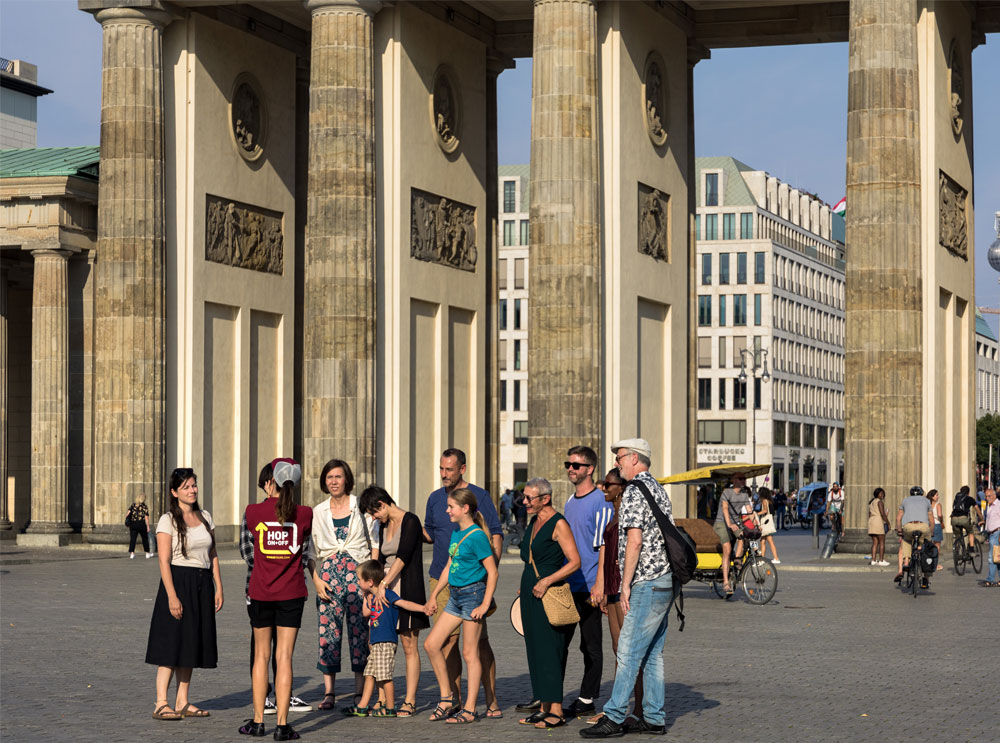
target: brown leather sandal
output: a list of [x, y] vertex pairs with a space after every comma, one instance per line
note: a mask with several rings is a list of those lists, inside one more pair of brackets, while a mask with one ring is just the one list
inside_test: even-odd
[[172, 710], [165, 712], [163, 711], [170, 707], [169, 703], [165, 703], [156, 708], [152, 716], [153, 719], [165, 721], [183, 720], [183, 714]]

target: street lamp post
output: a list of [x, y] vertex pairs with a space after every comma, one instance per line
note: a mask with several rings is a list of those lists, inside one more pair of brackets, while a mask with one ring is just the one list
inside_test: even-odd
[[[767, 350], [761, 349], [744, 349], [740, 350], [741, 358], [741, 370], [738, 378], [740, 382], [746, 384], [749, 378], [755, 380], [759, 378], [766, 382], [770, 377], [767, 366]], [[759, 402], [755, 391], [753, 403], [749, 405], [751, 409], [751, 436], [752, 440], [751, 457], [751, 463], [756, 463], [756, 409]], [[752, 360], [748, 375], [747, 358], [748, 354]], [[756, 494], [756, 477], [754, 477], [753, 489]], [[749, 394], [745, 396], [749, 398]]]

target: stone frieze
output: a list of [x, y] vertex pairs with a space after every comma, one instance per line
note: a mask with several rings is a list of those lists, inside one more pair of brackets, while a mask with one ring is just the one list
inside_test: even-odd
[[212, 195], [206, 194], [205, 257], [207, 261], [281, 275], [283, 271], [283, 244], [282, 213]]
[[411, 188], [411, 240], [410, 253], [412, 258], [468, 271], [475, 271], [477, 258], [476, 235], [476, 208], [417, 188]]

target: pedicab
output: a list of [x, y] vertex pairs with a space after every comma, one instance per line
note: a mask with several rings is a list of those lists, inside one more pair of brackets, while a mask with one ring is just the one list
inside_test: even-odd
[[824, 482], [815, 482], [803, 486], [798, 490], [796, 506], [797, 517], [802, 529], [808, 529], [812, 527], [813, 515], [819, 515], [821, 529], [824, 525], [828, 488], [828, 484]]
[[[777, 570], [771, 561], [760, 554], [760, 531], [744, 533], [745, 548], [740, 558], [731, 558], [730, 579], [741, 587], [748, 600], [753, 604], [764, 605], [772, 599], [777, 589]], [[677, 518], [674, 523], [694, 542], [697, 556], [697, 566], [693, 575], [693, 580], [708, 584], [720, 598], [728, 598], [723, 588], [722, 555], [722, 546], [713, 528], [713, 520], [694, 518], [683, 519]], [[771, 464], [728, 463], [703, 467], [659, 479], [660, 484], [692, 486], [725, 483], [736, 473], [745, 473], [748, 479], [768, 474]]]

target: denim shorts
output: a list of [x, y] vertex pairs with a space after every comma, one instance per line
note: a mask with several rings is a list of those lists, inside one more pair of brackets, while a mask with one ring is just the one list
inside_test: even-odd
[[444, 611], [467, 621], [474, 621], [470, 613], [482, 604], [485, 596], [486, 586], [484, 580], [461, 587], [450, 586], [450, 596]]

